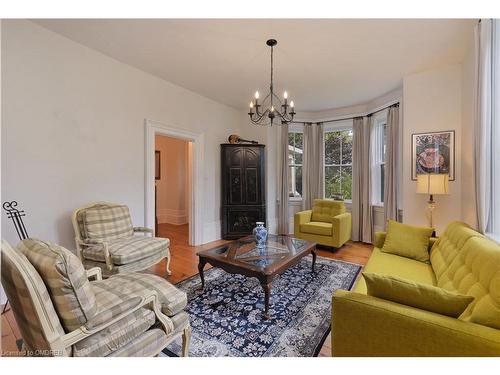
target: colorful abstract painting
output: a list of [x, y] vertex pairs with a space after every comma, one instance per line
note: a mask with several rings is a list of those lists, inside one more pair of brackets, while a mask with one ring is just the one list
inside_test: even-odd
[[416, 180], [419, 174], [433, 173], [448, 174], [450, 180], [455, 180], [454, 161], [454, 131], [444, 131], [440, 132], [422, 133], [412, 135], [412, 179]]

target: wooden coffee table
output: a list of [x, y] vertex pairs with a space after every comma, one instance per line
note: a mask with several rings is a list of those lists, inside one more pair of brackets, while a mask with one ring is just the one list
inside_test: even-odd
[[256, 277], [260, 282], [265, 294], [265, 308], [264, 317], [269, 320], [269, 300], [271, 289], [273, 279], [285, 271], [298, 263], [304, 257], [310, 254], [313, 256], [312, 267], [313, 273], [316, 259], [316, 243], [291, 237], [278, 235], [269, 235], [267, 241], [266, 246], [262, 248], [257, 248], [253, 236], [249, 236], [245, 237], [223, 246], [198, 252], [199, 260], [198, 268], [203, 288], [205, 284], [203, 270], [205, 265], [208, 263], [215, 267], [220, 268], [227, 272], [244, 275], [250, 277]]

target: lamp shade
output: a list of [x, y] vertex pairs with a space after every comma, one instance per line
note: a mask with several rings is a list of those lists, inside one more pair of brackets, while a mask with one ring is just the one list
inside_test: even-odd
[[449, 194], [448, 185], [448, 174], [421, 174], [417, 176], [417, 193], [437, 195], [442, 194]]

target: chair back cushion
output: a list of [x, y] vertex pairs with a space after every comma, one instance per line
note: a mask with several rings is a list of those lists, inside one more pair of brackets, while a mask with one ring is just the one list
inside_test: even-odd
[[432, 267], [436, 275], [437, 285], [442, 288], [475, 297], [475, 299], [464, 312], [460, 318], [469, 321], [500, 329], [500, 245], [476, 232], [467, 225], [460, 222], [453, 222], [448, 226], [443, 234], [434, 245], [431, 251], [430, 258]]
[[90, 286], [85, 269], [79, 259], [72, 253], [68, 250], [55, 244], [35, 239], [26, 239], [19, 243], [18, 248], [26, 257], [36, 270], [41, 277], [47, 288], [51, 299], [64, 328], [68, 332], [76, 329], [83, 325], [95, 315], [97, 308], [95, 295]]
[[332, 223], [332, 218], [336, 216], [346, 212], [345, 205], [343, 201], [339, 201], [323, 199], [315, 199], [313, 204], [311, 221], [318, 222]]
[[95, 240], [104, 240], [108, 241], [133, 236], [133, 227], [128, 207], [124, 205], [99, 205], [86, 209], [83, 214], [83, 221], [86, 239]]
[[63, 353], [47, 352], [55, 348], [54, 344], [65, 334], [46, 287], [40, 276], [25, 256], [5, 242], [3, 242], [1, 256], [1, 280], [25, 345], [29, 352], [39, 350], [31, 355], [63, 355]]

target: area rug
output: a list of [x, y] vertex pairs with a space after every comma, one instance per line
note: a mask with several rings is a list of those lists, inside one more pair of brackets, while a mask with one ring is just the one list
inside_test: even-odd
[[[239, 357], [306, 357], [317, 356], [330, 330], [331, 314], [331, 300], [333, 292], [338, 289], [350, 290], [361, 268], [360, 265], [318, 257], [315, 266], [315, 273], [311, 272], [312, 258], [307, 257], [275, 279], [272, 287], [270, 301], [270, 320], [263, 319], [264, 293], [257, 279], [227, 273], [221, 269], [213, 268], [205, 272], [205, 287], [202, 291], [200, 277], [196, 275], [176, 285], [188, 294], [188, 304], [186, 310], [190, 317], [192, 333], [189, 355], [196, 357], [232, 356]], [[179, 339], [164, 349], [164, 354], [171, 356], [179, 356], [181, 352], [181, 340]]]

